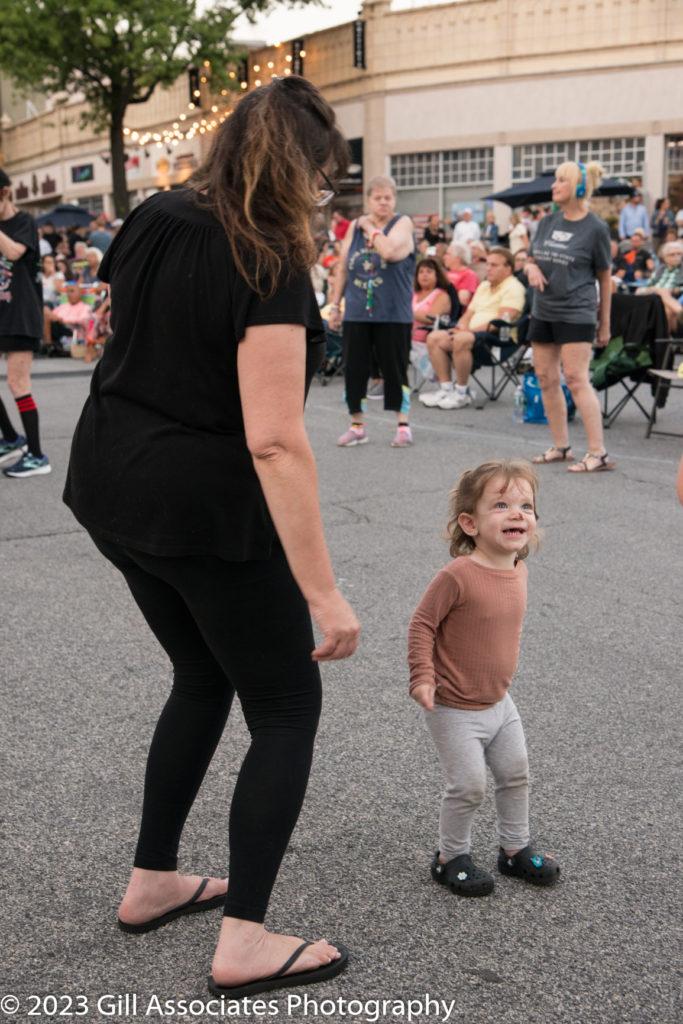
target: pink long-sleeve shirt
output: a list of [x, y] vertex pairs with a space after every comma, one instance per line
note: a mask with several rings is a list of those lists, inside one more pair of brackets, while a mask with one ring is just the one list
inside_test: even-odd
[[425, 683], [436, 687], [435, 702], [460, 709], [482, 710], [500, 701], [506, 694], [518, 663], [522, 627], [526, 609], [527, 587], [527, 568], [522, 560], [512, 570], [502, 570], [486, 567], [466, 556], [459, 556], [439, 572], [427, 588], [410, 622], [408, 638], [408, 659], [410, 671], [410, 693], [417, 686]]

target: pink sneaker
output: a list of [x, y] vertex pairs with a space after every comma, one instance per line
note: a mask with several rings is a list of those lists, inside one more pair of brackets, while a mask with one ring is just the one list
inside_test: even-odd
[[351, 427], [337, 439], [337, 446], [349, 447], [367, 443], [369, 440], [368, 436], [364, 428], [357, 428]]
[[413, 444], [413, 439], [410, 427], [406, 425], [399, 425], [395, 435], [391, 443], [391, 447], [403, 448], [408, 447]]

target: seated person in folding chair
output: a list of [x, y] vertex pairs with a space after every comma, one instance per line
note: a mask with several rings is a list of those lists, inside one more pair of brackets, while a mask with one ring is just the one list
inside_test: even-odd
[[630, 247], [617, 258], [616, 263], [615, 276], [628, 285], [634, 286], [637, 281], [648, 279], [654, 270], [655, 266], [654, 258], [646, 243], [646, 236], [644, 230], [636, 227], [630, 239]]
[[681, 320], [683, 313], [680, 300], [683, 296], [683, 241], [676, 240], [664, 244], [659, 251], [659, 257], [662, 262], [650, 281], [650, 286], [637, 289], [636, 295], [651, 294], [657, 294], [661, 299], [665, 309], [670, 333], [674, 334], [678, 332], [682, 324]]
[[412, 305], [413, 311], [412, 343], [424, 344], [428, 335], [432, 330], [435, 318], [450, 314], [451, 302], [448, 290], [449, 282], [439, 261], [431, 257], [426, 257], [417, 264], [415, 273]]
[[[487, 256], [487, 279], [481, 283], [469, 305], [455, 327], [445, 331], [435, 331], [428, 335], [427, 342], [430, 359], [438, 380], [438, 390], [420, 396], [420, 400], [425, 406], [446, 409], [462, 408], [471, 404], [472, 396], [468, 389], [468, 381], [474, 365], [492, 365], [491, 347], [500, 345], [497, 332], [489, 329], [491, 322], [498, 319], [516, 321], [524, 308], [526, 296], [524, 286], [513, 276], [514, 260], [510, 251], [501, 247], [494, 247]], [[514, 350], [517, 342], [511, 340], [508, 345], [501, 345], [501, 354], [503, 358]], [[455, 389], [451, 381], [451, 358], [456, 372]]]

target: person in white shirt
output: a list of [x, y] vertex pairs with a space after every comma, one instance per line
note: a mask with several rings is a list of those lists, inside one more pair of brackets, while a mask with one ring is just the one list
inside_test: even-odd
[[480, 226], [476, 222], [472, 220], [472, 210], [468, 208], [462, 211], [461, 218], [455, 226], [452, 241], [467, 244], [472, 241], [479, 241], [481, 236]]

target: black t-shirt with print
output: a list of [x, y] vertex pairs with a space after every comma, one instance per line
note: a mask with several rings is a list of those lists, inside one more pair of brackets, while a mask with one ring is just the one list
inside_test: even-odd
[[188, 189], [157, 194], [131, 212], [100, 265], [99, 278], [111, 283], [113, 334], [94, 373], [91, 388], [74, 436], [64, 499], [80, 522], [94, 534], [135, 549], [162, 556], [215, 555], [233, 561], [268, 558], [276, 535], [246, 442], [237, 373], [237, 350], [248, 326], [291, 323], [307, 327], [306, 388], [325, 353], [323, 327], [309, 276], [305, 272], [279, 285], [273, 297], [262, 301], [237, 271], [223, 227]]
[[39, 275], [39, 243], [37, 227], [32, 217], [23, 210], [8, 219], [0, 222], [0, 229], [14, 241], [25, 246], [26, 250], [19, 260], [13, 261], [0, 254], [0, 337], [25, 337], [35, 339], [41, 338], [43, 333], [42, 290]]

